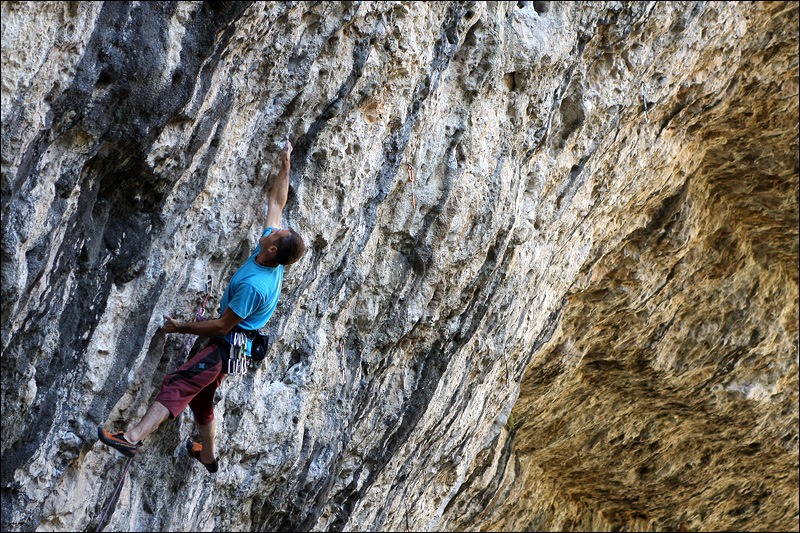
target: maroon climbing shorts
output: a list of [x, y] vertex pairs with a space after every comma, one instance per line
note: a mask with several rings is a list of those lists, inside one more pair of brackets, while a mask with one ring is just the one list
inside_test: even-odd
[[215, 392], [227, 374], [223, 370], [223, 348], [212, 341], [209, 345], [179, 368], [164, 378], [162, 388], [156, 399], [169, 410], [172, 418], [177, 417], [188, 405], [191, 409], [197, 423], [201, 425], [208, 425], [214, 420], [213, 403]]

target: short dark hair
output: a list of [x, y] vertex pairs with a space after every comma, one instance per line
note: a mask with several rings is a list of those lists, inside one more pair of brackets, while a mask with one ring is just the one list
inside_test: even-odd
[[277, 242], [277, 251], [274, 259], [281, 265], [289, 265], [299, 260], [306, 251], [306, 246], [300, 235], [294, 230], [289, 228], [290, 234], [279, 238]]

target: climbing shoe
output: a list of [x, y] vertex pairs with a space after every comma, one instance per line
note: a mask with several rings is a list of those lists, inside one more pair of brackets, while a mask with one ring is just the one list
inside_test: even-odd
[[122, 432], [113, 435], [109, 433], [100, 425], [98, 428], [98, 439], [104, 443], [116, 449], [127, 457], [132, 457], [136, 455], [141, 444], [142, 443], [132, 444], [126, 440]]
[[218, 458], [215, 458], [213, 462], [209, 463], [204, 463], [200, 457], [200, 453], [202, 449], [202, 445], [193, 441], [189, 440], [186, 444], [188, 455], [203, 464], [209, 473], [216, 473], [219, 467]]

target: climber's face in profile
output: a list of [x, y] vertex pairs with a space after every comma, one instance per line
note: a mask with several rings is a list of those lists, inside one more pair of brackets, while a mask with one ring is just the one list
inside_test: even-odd
[[[274, 253], [277, 249], [279, 240], [284, 237], [287, 237], [291, 235], [291, 231], [288, 229], [282, 229], [275, 231], [273, 231], [269, 234], [264, 236], [259, 240], [259, 244], [262, 250], [265, 250]], [[275, 250], [270, 250], [270, 247], [275, 247]]]
[[264, 261], [271, 262], [275, 261], [279, 264], [285, 265], [289, 265], [299, 260], [301, 256], [305, 253], [306, 246], [303, 240], [297, 232], [290, 228], [273, 231], [259, 240], [260, 250], [259, 257]]

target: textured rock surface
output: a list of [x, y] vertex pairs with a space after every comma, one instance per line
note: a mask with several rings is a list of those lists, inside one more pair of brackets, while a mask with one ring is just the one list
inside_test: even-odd
[[181, 444], [194, 430], [188, 413], [157, 430], [135, 461], [107, 530], [490, 530], [685, 529], [789, 530], [798, 528], [798, 13], [796, 3], [627, 2], [100, 3], [2, 3], [2, 529], [79, 530], [92, 527], [121, 470], [122, 459], [95, 441], [97, 424], [116, 430], [142, 414], [166, 373], [181, 363], [195, 338], [157, 334], [162, 313], [191, 319], [203, 297], [208, 273], [220, 288], [252, 248], [265, 216], [264, 200], [282, 139], [289, 135], [295, 144], [287, 221], [306, 236], [310, 253], [288, 271], [280, 306], [267, 330], [276, 339], [267, 362], [243, 379], [225, 381], [216, 404], [222, 471], [213, 478], [189, 462]]

